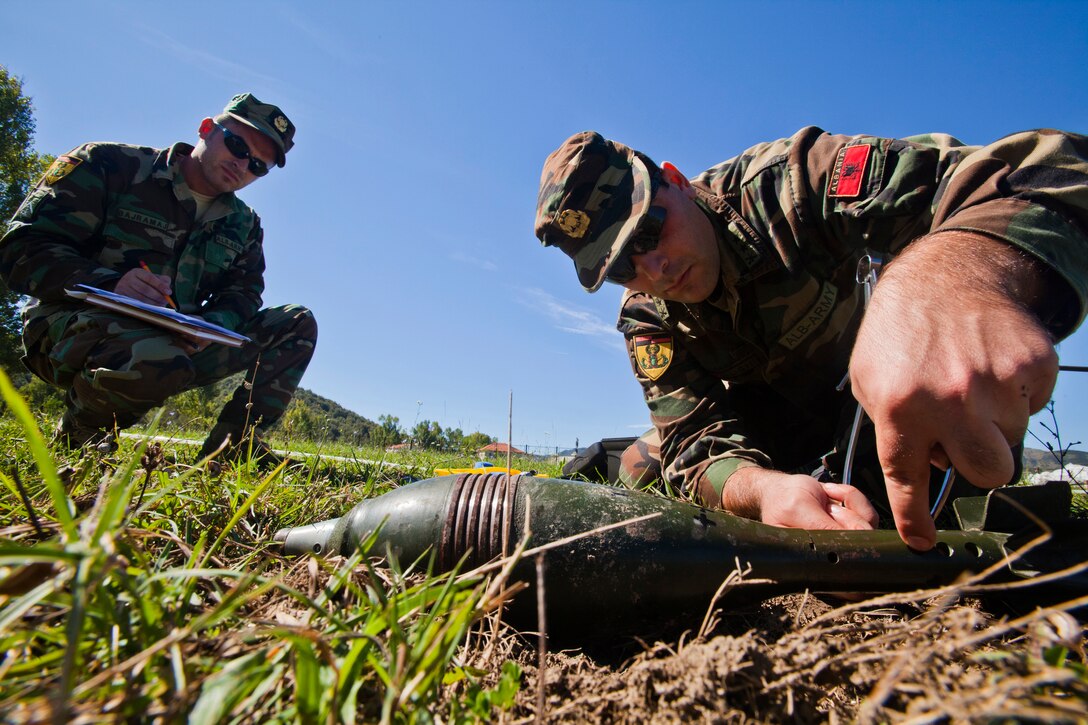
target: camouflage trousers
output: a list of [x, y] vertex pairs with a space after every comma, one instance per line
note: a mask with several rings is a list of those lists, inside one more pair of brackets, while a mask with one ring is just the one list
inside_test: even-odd
[[238, 349], [215, 343], [190, 355], [173, 334], [134, 319], [102, 310], [83, 308], [60, 319], [60, 331], [53, 328], [34, 341], [24, 336], [26, 366], [43, 380], [66, 389], [67, 414], [82, 426], [98, 428], [128, 427], [173, 395], [215, 382], [240, 371], [247, 371], [246, 379], [220, 413], [218, 426], [241, 432], [247, 426], [257, 426], [259, 431], [269, 429], [283, 414], [313, 354], [317, 337], [317, 324], [310, 310], [297, 304], [260, 310], [239, 332], [252, 340]]
[[618, 477], [618, 482], [629, 488], [639, 489], [662, 479], [662, 472], [660, 456], [660, 437], [656, 428], [651, 428], [625, 449], [620, 458]]

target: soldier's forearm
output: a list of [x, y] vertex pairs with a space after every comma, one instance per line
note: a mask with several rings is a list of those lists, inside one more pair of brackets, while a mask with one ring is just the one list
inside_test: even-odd
[[721, 507], [725, 510], [742, 517], [754, 520], [761, 520], [761, 504], [762, 488], [769, 480], [768, 474], [778, 473], [756, 466], [747, 466], [738, 469], [726, 480], [721, 496]]
[[886, 268], [883, 281], [904, 276], [912, 277], [919, 294], [932, 287], [931, 281], [938, 278], [950, 278], [967, 293], [980, 294], [1010, 301], [1033, 313], [1040, 322], [1051, 331], [1066, 326], [1070, 317], [1075, 317], [1079, 304], [1074, 291], [1060, 274], [1037, 258], [1012, 245], [980, 233], [953, 230], [926, 235], [913, 242]]
[[0, 272], [12, 290], [46, 301], [58, 301], [64, 298], [66, 289], [81, 283], [110, 290], [122, 273], [101, 267], [95, 262], [82, 256], [69, 245], [58, 242], [50, 236], [36, 233], [28, 229], [21, 233], [14, 230], [3, 240], [3, 247], [0, 251]]

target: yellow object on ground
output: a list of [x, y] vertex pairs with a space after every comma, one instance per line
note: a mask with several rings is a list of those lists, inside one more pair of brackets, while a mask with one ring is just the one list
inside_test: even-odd
[[508, 469], [504, 467], [490, 466], [482, 466], [484, 467], [461, 468], [434, 468], [435, 476], [456, 475], [467, 473], [478, 473], [482, 474], [491, 473], [506, 473], [510, 475], [515, 475], [523, 472], [517, 469]]

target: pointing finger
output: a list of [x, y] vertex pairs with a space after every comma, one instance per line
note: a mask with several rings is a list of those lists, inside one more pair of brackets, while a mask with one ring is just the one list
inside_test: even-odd
[[894, 431], [888, 432], [878, 428], [878, 455], [883, 471], [890, 508], [898, 531], [904, 542], [913, 549], [924, 551], [931, 549], [936, 541], [936, 528], [929, 514], [929, 467], [930, 447], [913, 448]]

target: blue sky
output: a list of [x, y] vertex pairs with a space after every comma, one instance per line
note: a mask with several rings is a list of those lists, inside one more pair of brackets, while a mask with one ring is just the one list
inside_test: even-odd
[[[582, 2], [228, 2], [180, 5], [166, 2], [48, 2], [29, 14], [24, 4], [0, 3], [0, 26], [7, 28], [0, 62], [21, 79], [35, 106], [37, 151], [58, 154], [91, 139], [162, 146], [195, 139], [198, 123], [243, 90], [281, 106], [299, 128], [287, 165], [240, 193], [261, 214], [266, 232], [266, 304], [303, 303], [315, 310], [321, 330], [317, 352], [302, 385], [372, 419], [392, 413], [408, 428], [422, 418], [506, 439], [508, 398], [513, 393], [513, 444], [562, 447], [644, 431], [649, 420], [614, 325], [621, 289], [608, 285], [594, 296], [580, 290], [567, 257], [539, 246], [531, 229], [542, 160], [568, 135], [591, 127], [694, 174], [751, 146], [813, 124], [834, 132], [900, 136], [939, 130], [981, 144], [1018, 129], [1050, 126], [1088, 133], [1088, 2]], [[1088, 441], [1088, 373], [1062, 373], [1055, 397], [1064, 439]], [[1088, 365], [1088, 331], [1079, 332], [1059, 347], [1063, 364]]]

